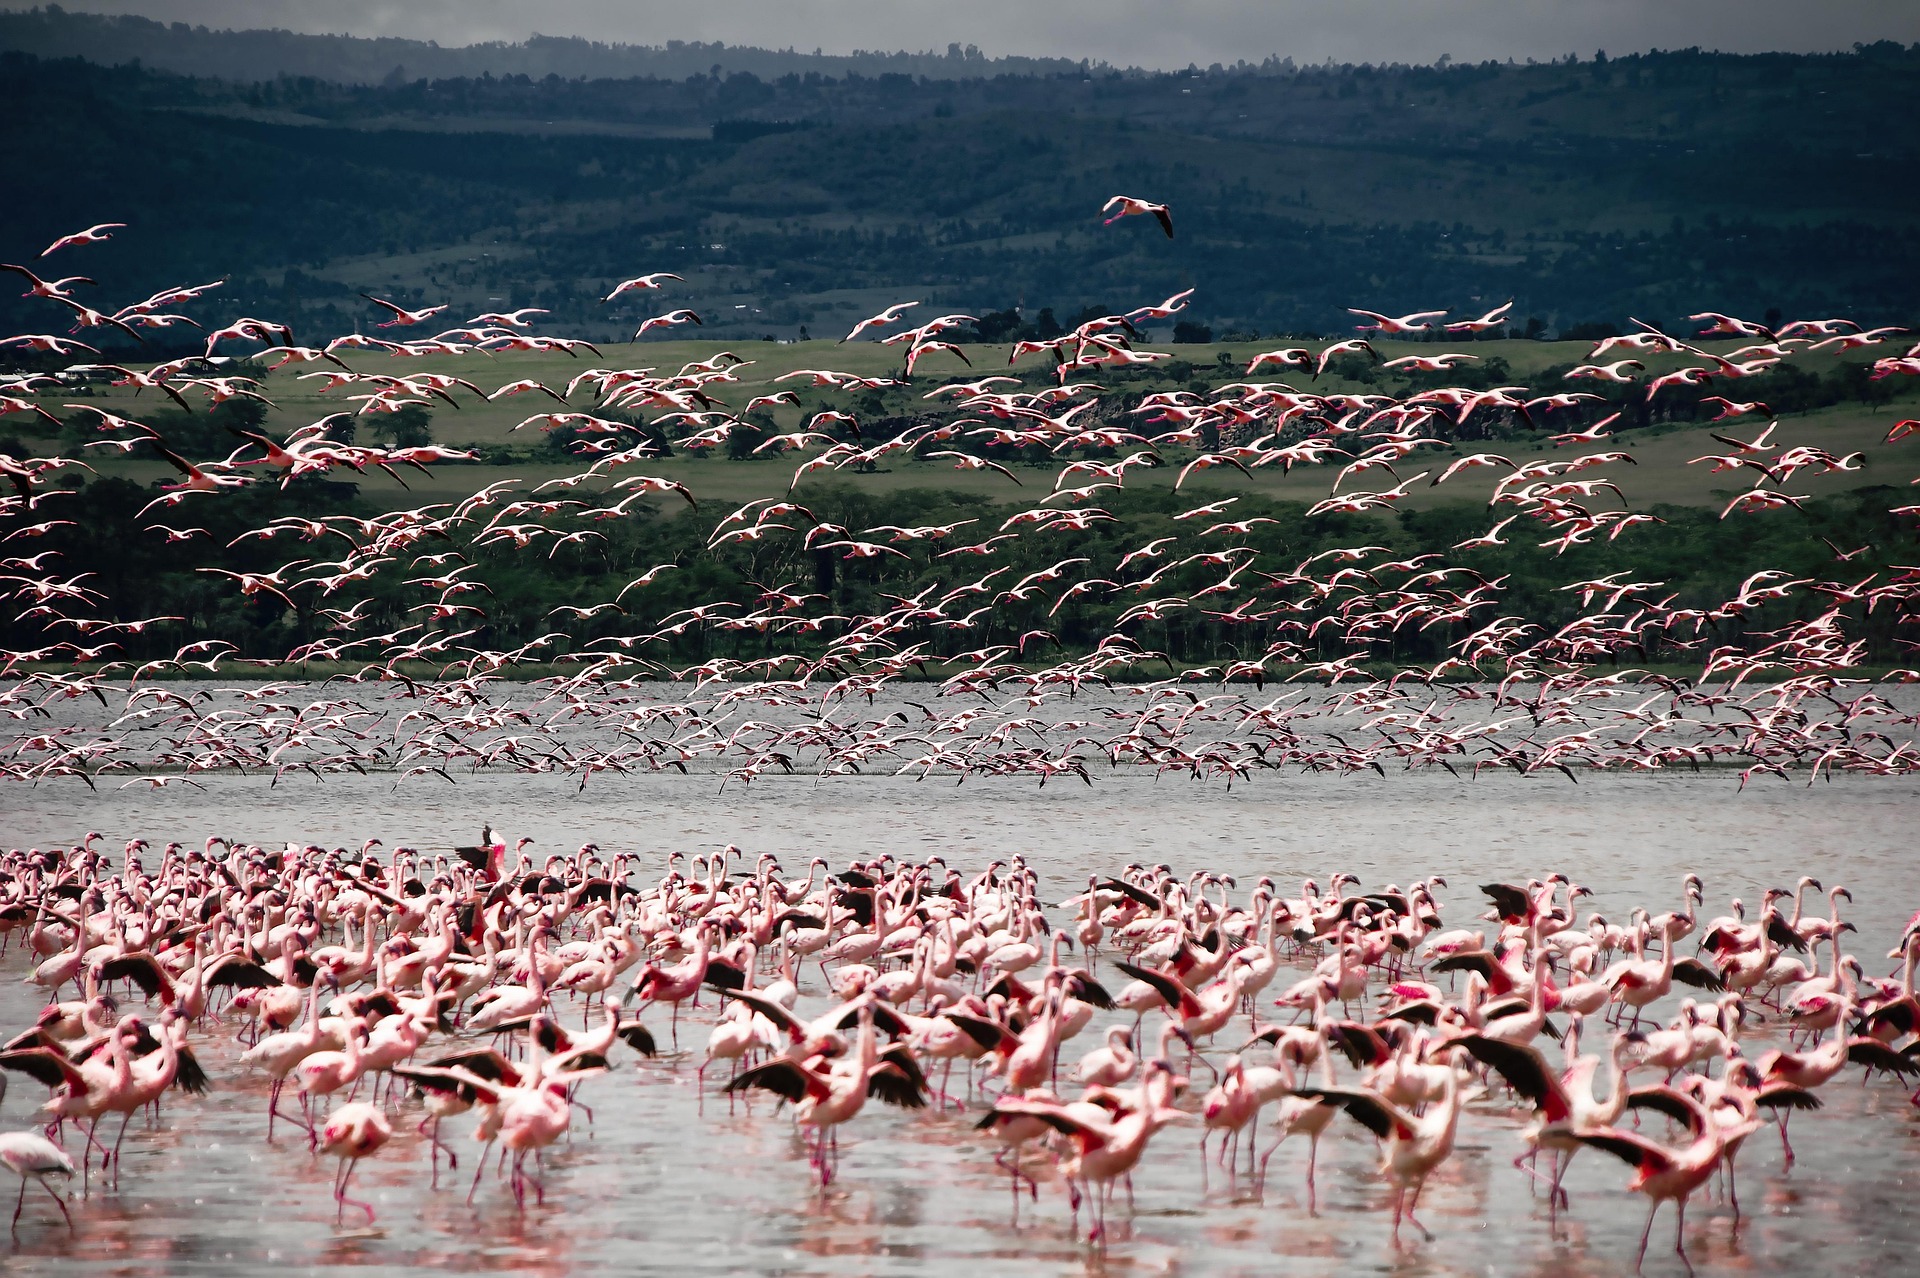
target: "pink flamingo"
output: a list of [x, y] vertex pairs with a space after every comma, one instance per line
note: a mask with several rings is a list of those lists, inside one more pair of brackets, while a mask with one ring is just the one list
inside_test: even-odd
[[364, 1102], [351, 1102], [343, 1105], [331, 1115], [317, 1137], [317, 1151], [340, 1159], [332, 1193], [337, 1205], [336, 1223], [348, 1204], [365, 1210], [369, 1225], [376, 1217], [371, 1203], [348, 1198], [345, 1193], [353, 1171], [358, 1161], [381, 1148], [392, 1136], [392, 1125], [380, 1108]]
[[56, 1145], [37, 1132], [0, 1132], [0, 1162], [21, 1177], [21, 1189], [12, 1220], [12, 1231], [17, 1236], [18, 1224], [24, 1205], [28, 1177], [34, 1177], [44, 1187], [60, 1209], [72, 1233], [74, 1224], [66, 1203], [47, 1182], [47, 1177], [56, 1174], [71, 1177], [75, 1169], [69, 1157]]
[[1731, 1142], [1746, 1136], [1763, 1124], [1754, 1118], [1727, 1127], [1712, 1121], [1706, 1111], [1690, 1100], [1695, 1137], [1686, 1147], [1666, 1147], [1638, 1134], [1613, 1128], [1573, 1133], [1577, 1142], [1610, 1152], [1637, 1170], [1628, 1188], [1647, 1195], [1651, 1206], [1636, 1255], [1636, 1270], [1643, 1260], [1660, 1202], [1673, 1201], [1676, 1207], [1675, 1252], [1691, 1271], [1684, 1244], [1684, 1215], [1690, 1195], [1707, 1181]]

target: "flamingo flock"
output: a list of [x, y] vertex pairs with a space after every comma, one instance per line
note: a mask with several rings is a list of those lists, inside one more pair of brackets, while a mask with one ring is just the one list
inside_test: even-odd
[[[201, 774], [391, 772], [400, 781], [500, 768], [577, 776], [705, 769], [743, 786], [774, 772], [1093, 779], [1101, 762], [1234, 784], [1271, 771], [1508, 770], [1523, 776], [1718, 766], [1756, 777], [1908, 776], [1920, 765], [1913, 717], [1874, 686], [1920, 679], [1871, 653], [1910, 650], [1920, 565], [1853, 571], [1870, 546], [1832, 549], [1831, 572], [1753, 571], [1728, 599], [1691, 599], [1664, 573], [1621, 571], [1562, 583], [1571, 618], [1542, 625], [1479, 554], [1528, 541], [1552, 551], [1619, 543], [1662, 517], [1629, 499], [1635, 459], [1585, 392], [1436, 386], [1399, 396], [1314, 389], [1339, 359], [1441, 374], [1479, 361], [1472, 349], [1386, 358], [1364, 337], [1255, 354], [1242, 382], [1132, 396], [1088, 379], [1168, 357], [1139, 347], [1139, 325], [1185, 311], [1192, 289], [1013, 348], [1011, 359], [1051, 358], [1053, 387], [999, 374], [933, 381], [923, 420], [873, 439], [852, 412], [829, 408], [753, 451], [802, 454], [786, 496], [755, 499], [715, 518], [704, 554], [650, 564], [607, 594], [554, 607], [545, 633], [518, 644], [498, 638], [493, 567], [504, 553], [600, 554], [606, 525], [666, 501], [700, 522], [715, 517], [684, 481], [635, 471], [660, 450], [630, 424], [635, 414], [684, 451], [711, 449], [795, 399], [797, 386], [847, 395], [917, 383], [925, 360], [972, 360], [951, 338], [974, 317], [904, 318], [920, 301], [887, 306], [847, 333], [906, 348], [900, 377], [802, 368], [736, 412], [723, 398], [752, 362], [726, 350], [678, 369], [584, 367], [562, 386], [517, 376], [492, 389], [444, 372], [356, 371], [347, 358], [600, 351], [586, 342], [531, 333], [539, 308], [487, 313], [418, 342], [353, 334], [302, 347], [286, 324], [245, 316], [210, 329], [205, 354], [147, 367], [105, 362], [80, 338], [24, 333], [0, 344], [55, 359], [53, 370], [0, 374], [0, 413], [79, 422], [96, 437], [67, 455], [0, 458], [0, 590], [38, 641], [0, 652], [0, 779], [92, 786], [198, 785]], [[515, 428], [573, 431], [578, 468], [535, 486], [511, 476], [453, 500], [367, 516], [280, 514], [232, 539], [274, 556], [275, 566], [198, 568], [288, 646], [252, 656], [172, 615], [126, 616], [98, 570], [33, 542], [91, 519], [86, 488], [71, 482], [93, 450], [162, 460], [176, 473], [124, 534], [187, 545], [208, 540], [191, 516], [237, 493], [319, 476], [423, 473], [472, 449], [351, 443], [340, 424], [408, 407], [533, 394], [550, 402]], [[1332, 491], [1306, 512], [1334, 529], [1469, 474], [1496, 474], [1488, 527], [1442, 553], [1408, 554], [1363, 539], [1285, 558], [1248, 541], [1270, 517], [1236, 518], [1231, 494], [1171, 514], [1172, 532], [1119, 551], [1094, 538], [1125, 522], [1099, 504], [1144, 469], [1249, 478], [1333, 467]], [[1812, 352], [1884, 347], [1902, 330], [1824, 318], [1776, 325], [1705, 311], [1691, 339], [1651, 327], [1601, 340], [1567, 378], [1644, 385], [1647, 400], [1759, 378]], [[1029, 506], [997, 521], [852, 528], [815, 516], [798, 490], [804, 479], [916, 458], [998, 477]], [[299, 367], [347, 406], [277, 437], [247, 428], [227, 458], [191, 458], [154, 427], [72, 397], [87, 379], [167, 394], [179, 407], [268, 398], [262, 370]], [[1707, 396], [1724, 451], [1692, 459], [1736, 479], [1720, 518], [1801, 520], [1800, 477], [1858, 472], [1867, 457], [1784, 436], [1781, 422], [1741, 430], [1768, 407], [1743, 393]], [[167, 685], [170, 676], [303, 668], [316, 660], [342, 666], [317, 700], [286, 680], [244, 689], [239, 707]], [[211, 284], [169, 289], [109, 313], [81, 306], [73, 331], [193, 324], [172, 309], [218, 296]], [[1505, 325], [1510, 303], [1470, 320], [1354, 309], [1372, 337], [1479, 336]], [[1153, 644], [1172, 626], [1224, 627], [1237, 660], [1183, 670]], [[1560, 414], [1552, 453], [1532, 461], [1489, 450], [1443, 455], [1490, 426], [1545, 425]], [[745, 553], [749, 592], [670, 607], [672, 583]], [[825, 561], [875, 587], [876, 609], [862, 614], [803, 584]], [[1044, 496], [988, 449], [1042, 450], [1058, 467]], [[1098, 639], [1067, 647], [1057, 632], [1094, 603], [1119, 609]], [[55, 307], [94, 281], [9, 266]], [[1447, 655], [1426, 667], [1393, 659], [1401, 636], [1439, 634]], [[616, 281], [607, 300], [663, 291], [685, 280], [660, 270]], [[1920, 425], [1900, 420], [1874, 458], [1900, 469]], [[1873, 361], [1872, 380], [1920, 375], [1918, 347]], [[1887, 555], [1909, 540], [1919, 505], [1888, 505]], [[418, 328], [443, 310], [368, 298], [399, 324]], [[107, 222], [49, 247], [66, 256], [126, 230]], [[1171, 226], [1164, 206], [1116, 196], [1108, 220], [1144, 212]], [[858, 713], [912, 683], [911, 712]], [[1045, 546], [1053, 565], [1016, 576], [1015, 553]], [[1691, 362], [1659, 377], [1619, 351]], [[1078, 714], [1081, 694], [1119, 688], [1119, 702]], [[1697, 667], [1691, 679], [1646, 671], [1654, 661]], [[258, 348], [247, 361], [213, 354], [237, 342]], [[641, 326], [698, 322], [684, 307]]]
[[[1472, 349], [1386, 357], [1373, 340], [1482, 336], [1506, 325], [1511, 302], [1468, 320], [1354, 309], [1364, 336], [1264, 352], [1216, 391], [1125, 392], [1126, 370], [1171, 358], [1142, 347], [1141, 325], [1185, 311], [1194, 290], [1013, 346], [1009, 361], [1051, 360], [1051, 383], [973, 369], [964, 314], [907, 320], [919, 301], [889, 305], [841, 338], [904, 348], [896, 377], [802, 368], [737, 410], [726, 399], [752, 361], [725, 350], [677, 369], [583, 367], [565, 383], [515, 375], [490, 389], [442, 371], [374, 372], [364, 362], [528, 352], [606, 359], [592, 342], [532, 332], [539, 308], [487, 313], [418, 340], [351, 334], [300, 346], [288, 325], [249, 316], [207, 325], [205, 353], [145, 367], [111, 362], [82, 337], [180, 327], [219, 285], [173, 288], [111, 311], [75, 300], [94, 280], [4, 264], [72, 327], [0, 339], [41, 363], [0, 376], [0, 411], [90, 432], [73, 455], [0, 458], [0, 590], [38, 640], [0, 653], [0, 782], [100, 790], [374, 773], [430, 786], [495, 769], [608, 779], [669, 770], [743, 787], [772, 776], [1023, 777], [1092, 786], [1104, 765], [1236, 785], [1283, 772], [1563, 775], [1722, 767], [1740, 779], [1902, 778], [1920, 770], [1919, 716], [1882, 686], [1920, 680], [1871, 654], [1911, 648], [1920, 566], [1852, 564], [1910, 542], [1918, 505], [1887, 505], [1884, 546], [1829, 547], [1828, 571], [1755, 570], [1728, 599], [1694, 600], [1653, 572], [1625, 570], [1559, 584], [1571, 619], [1539, 625], [1477, 552], [1531, 542], [1557, 557], [1661, 521], [1627, 495], [1637, 466], [1588, 391], [1436, 385], [1400, 396], [1327, 390], [1329, 370], [1364, 365], [1440, 378], [1479, 362]], [[46, 1086], [42, 1129], [0, 1134], [0, 1161], [21, 1177], [15, 1230], [35, 1180], [78, 1228], [50, 1177], [115, 1194], [133, 1116], [191, 1124], [193, 1096], [246, 1079], [263, 1091], [262, 1140], [291, 1158], [333, 1158], [335, 1220], [376, 1208], [349, 1195], [359, 1162], [425, 1147], [430, 1186], [457, 1170], [467, 1125], [473, 1203], [494, 1169], [517, 1206], [548, 1193], [545, 1152], [570, 1138], [583, 1097], [691, 1067], [701, 1100], [789, 1109], [821, 1186], [838, 1176], [841, 1130], [876, 1101], [914, 1123], [974, 1122], [979, 1156], [1006, 1174], [1014, 1213], [1054, 1182], [1096, 1247], [1143, 1160], [1187, 1159], [1259, 1194], [1282, 1144], [1301, 1136], [1305, 1210], [1317, 1211], [1322, 1140], [1377, 1141], [1397, 1248], [1468, 1123], [1505, 1145], [1557, 1229], [1571, 1160], [1589, 1148], [1625, 1162], [1650, 1214], [1672, 1202], [1683, 1262], [1688, 1202], [1715, 1191], [1738, 1213], [1737, 1155], [1768, 1125], [1791, 1165], [1790, 1121], [1848, 1069], [1903, 1082], [1920, 1073], [1919, 928], [1907, 926], [1877, 978], [1841, 910], [1848, 893], [1807, 878], [1707, 919], [1700, 878], [1617, 919], [1578, 914], [1586, 889], [1563, 874], [1485, 888], [1443, 925], [1443, 877], [1368, 892], [1344, 870], [1298, 888], [1129, 863], [1049, 906], [1039, 866], [878, 859], [788, 877], [772, 856], [647, 859], [588, 846], [539, 861], [488, 829], [471, 848], [167, 845], [149, 873], [149, 844], [14, 849], [0, 856], [0, 947], [17, 948], [49, 1004], [0, 1049], [0, 1072]], [[173, 473], [125, 536], [206, 542], [195, 512], [311, 477], [424, 474], [473, 450], [357, 443], [341, 423], [460, 399], [541, 403], [516, 429], [571, 432], [574, 467], [540, 485], [514, 475], [447, 500], [367, 515], [280, 513], [241, 532], [271, 563], [197, 570], [292, 643], [261, 657], [168, 616], [126, 616], [99, 570], [32, 543], [90, 519], [87, 450], [163, 461]], [[1648, 326], [1600, 340], [1568, 380], [1629, 385], [1651, 402], [1714, 388], [1717, 452], [1693, 460], [1736, 479], [1721, 520], [1803, 520], [1796, 478], [1857, 472], [1868, 459], [1781, 434], [1760, 391], [1733, 386], [1815, 352], [1883, 348], [1903, 331], [1832, 318], [1769, 324], [1703, 311], [1689, 337]], [[1148, 469], [1239, 484], [1271, 470], [1334, 475], [1306, 516], [1337, 529], [1467, 474], [1496, 473], [1486, 529], [1439, 554], [1406, 554], [1356, 533], [1329, 550], [1278, 556], [1217, 484], [1178, 499], [1166, 532], [1112, 552], [1102, 497]], [[553, 609], [539, 638], [503, 644], [488, 567], [505, 556], [590, 554], [644, 503], [711, 526], [705, 548]], [[807, 508], [808, 476], [856, 476], [887, 460], [949, 462], [1006, 488], [1024, 509], [928, 526], [837, 524]], [[181, 409], [269, 397], [269, 376], [298, 376], [346, 407], [279, 435], [246, 428], [228, 457], [196, 457], [152, 426], [75, 398], [90, 380], [165, 395]], [[663, 439], [697, 453], [749, 427], [798, 461], [786, 491], [718, 514], [681, 480], [640, 473]], [[1152, 643], [1172, 623], [1203, 618], [1240, 636], [1232, 663], [1182, 670]], [[670, 607], [659, 585], [749, 555], [748, 593]], [[925, 411], [886, 438], [862, 432], [855, 396], [913, 386]], [[1462, 449], [1485, 428], [1559, 425], [1539, 460]], [[865, 614], [801, 584], [824, 563], [873, 586]], [[1054, 631], [1092, 602], [1123, 604], [1098, 641], [1069, 648]], [[368, 298], [391, 328], [430, 330], [447, 307]], [[1396, 635], [1439, 631], [1447, 655], [1426, 668], [1393, 662]], [[1878, 475], [1903, 467], [1920, 422], [1899, 420], [1873, 450]], [[801, 392], [848, 397], [785, 434], [765, 429]], [[656, 270], [605, 283], [609, 304], [687, 282]], [[1872, 360], [1871, 380], [1920, 376], [1920, 346]], [[1149, 215], [1172, 237], [1167, 206], [1115, 196], [1105, 221]], [[103, 222], [41, 253], [77, 253], [126, 228]], [[704, 321], [682, 306], [641, 322], [633, 338]], [[1657, 657], [1698, 667], [1690, 679], [1627, 666]], [[276, 674], [209, 689], [178, 675]], [[1051, 459], [1050, 485], [998, 448]], [[342, 665], [323, 686], [294, 677], [314, 660]]]
[[[1134, 862], [1050, 904], [1038, 873], [1016, 856], [969, 873], [940, 859], [813, 862], [795, 879], [770, 855], [671, 856], [656, 878], [630, 853], [535, 856], [487, 829], [478, 845], [453, 849], [265, 847], [211, 838], [199, 850], [169, 843], [151, 872], [143, 839], [110, 856], [93, 833], [76, 846], [7, 850], [0, 935], [51, 1001], [0, 1049], [0, 1074], [45, 1084], [44, 1129], [0, 1135], [0, 1159], [26, 1180], [98, 1174], [114, 1193], [128, 1120], [150, 1106], [168, 1123], [192, 1124], [192, 1096], [252, 1078], [267, 1083], [260, 1139], [291, 1157], [333, 1157], [335, 1215], [376, 1209], [348, 1195], [355, 1166], [413, 1128], [434, 1184], [460, 1164], [447, 1120], [471, 1122], [470, 1204], [497, 1160], [515, 1203], [547, 1194], [542, 1155], [573, 1130], [583, 1091], [653, 1086], [692, 1066], [700, 1100], [768, 1095], [806, 1137], [810, 1174], [824, 1187], [838, 1175], [840, 1131], [877, 1101], [912, 1121], [972, 1125], [979, 1159], [1007, 1173], [1014, 1212], [1054, 1181], [1095, 1247], [1142, 1160], [1188, 1160], [1261, 1194], [1280, 1147], [1301, 1136], [1305, 1210], [1317, 1211], [1316, 1160], [1323, 1139], [1374, 1139], [1392, 1196], [1392, 1246], [1418, 1231], [1420, 1193], [1472, 1123], [1543, 1199], [1549, 1229], [1577, 1210], [1563, 1182], [1569, 1162], [1586, 1149], [1623, 1160], [1650, 1208], [1641, 1257], [1661, 1203], [1675, 1205], [1675, 1249], [1685, 1260], [1685, 1210], [1714, 1180], [1737, 1218], [1739, 1154], [1768, 1127], [1791, 1168], [1790, 1120], [1851, 1069], [1909, 1086], [1920, 1071], [1920, 913], [1892, 945], [1897, 974], [1877, 979], [1848, 947], [1847, 889], [1806, 877], [1710, 918], [1700, 877], [1616, 920], [1580, 909], [1590, 890], [1565, 875], [1481, 886], [1477, 903], [1450, 902], [1443, 876], [1367, 891], [1344, 871], [1292, 888]], [[232, 1061], [211, 1078], [200, 1057]]]

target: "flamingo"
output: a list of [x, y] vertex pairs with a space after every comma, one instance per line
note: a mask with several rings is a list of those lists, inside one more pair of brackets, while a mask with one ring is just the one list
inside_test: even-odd
[[1094, 1222], [1087, 1237], [1093, 1243], [1105, 1238], [1105, 1205], [1116, 1181], [1130, 1173], [1144, 1155], [1150, 1136], [1168, 1125], [1193, 1121], [1193, 1116], [1170, 1105], [1174, 1087], [1172, 1071], [1156, 1061], [1149, 1070], [1142, 1085], [1143, 1103], [1116, 1116], [1095, 1117], [1046, 1100], [1001, 1098], [996, 1107], [1002, 1113], [1033, 1118], [1065, 1135], [1073, 1144], [1075, 1153], [1060, 1166], [1067, 1181], [1086, 1185], [1091, 1193]]
[[1667, 1147], [1639, 1134], [1615, 1128], [1573, 1132], [1573, 1140], [1609, 1152], [1636, 1169], [1628, 1188], [1648, 1196], [1650, 1207], [1636, 1254], [1636, 1270], [1643, 1261], [1660, 1202], [1673, 1201], [1676, 1211], [1675, 1251], [1691, 1273], [1692, 1267], [1686, 1255], [1684, 1233], [1685, 1210], [1692, 1193], [1704, 1184], [1724, 1155], [1729, 1143], [1750, 1134], [1762, 1124], [1753, 1118], [1728, 1127], [1716, 1124], [1696, 1102], [1691, 1102], [1696, 1133], [1692, 1142], [1680, 1147]]
[[[1484, 1035], [1466, 1035], [1451, 1041], [1500, 1074], [1515, 1092], [1534, 1106], [1534, 1115], [1522, 1135], [1529, 1148], [1514, 1160], [1515, 1165], [1548, 1185], [1550, 1210], [1566, 1198], [1562, 1183], [1567, 1168], [1580, 1146], [1575, 1133], [1610, 1126], [1619, 1121], [1628, 1104], [1627, 1065], [1625, 1058], [1634, 1040], [1625, 1032], [1615, 1033], [1609, 1055], [1608, 1091], [1605, 1098], [1597, 1098], [1593, 1086], [1599, 1062], [1596, 1057], [1577, 1055], [1579, 1023], [1576, 1019], [1567, 1032], [1569, 1068], [1561, 1075], [1550, 1069], [1540, 1051], [1526, 1044], [1506, 1042]], [[1544, 1178], [1533, 1165], [1542, 1149], [1553, 1155], [1549, 1173]]]
[[317, 1137], [317, 1151], [338, 1158], [338, 1168], [333, 1187], [337, 1221], [348, 1204], [365, 1210], [369, 1225], [376, 1217], [371, 1203], [347, 1198], [346, 1191], [357, 1161], [379, 1150], [392, 1136], [392, 1125], [383, 1111], [367, 1102], [352, 1102], [341, 1106], [329, 1117]]
[[859, 1113], [870, 1093], [897, 1107], [917, 1109], [925, 1106], [926, 1081], [903, 1044], [880, 1052], [876, 1044], [873, 1006], [867, 1002], [860, 1007], [855, 1049], [849, 1057], [833, 1062], [778, 1060], [743, 1072], [726, 1086], [729, 1093], [755, 1087], [774, 1092], [795, 1105], [795, 1120], [816, 1132], [811, 1158], [823, 1188], [832, 1181], [837, 1157], [837, 1128]]
[[240, 1057], [242, 1067], [263, 1069], [272, 1081], [269, 1095], [267, 1140], [271, 1141], [275, 1117], [284, 1117], [278, 1109], [279, 1099], [288, 1075], [306, 1058], [321, 1050], [323, 1043], [323, 1029], [318, 1012], [319, 980], [309, 984], [305, 1018], [299, 1031], [288, 1030], [264, 1037]]
[[0, 1162], [21, 1177], [21, 1188], [12, 1219], [12, 1233], [17, 1237], [20, 1217], [24, 1208], [28, 1177], [34, 1178], [56, 1203], [68, 1225], [70, 1233], [74, 1231], [74, 1223], [66, 1203], [46, 1180], [51, 1175], [73, 1176], [75, 1169], [68, 1155], [58, 1146], [38, 1133], [20, 1131], [0, 1133]]
[[1455, 1075], [1449, 1070], [1439, 1103], [1421, 1115], [1413, 1115], [1370, 1089], [1309, 1086], [1294, 1089], [1299, 1097], [1332, 1102], [1383, 1140], [1381, 1173], [1395, 1185], [1391, 1242], [1398, 1250], [1402, 1218], [1411, 1223], [1430, 1241], [1433, 1236], [1415, 1215], [1420, 1194], [1429, 1175], [1452, 1153], [1464, 1096]]
[[1109, 225], [1127, 216], [1151, 216], [1159, 223], [1168, 239], [1173, 238], [1174, 233], [1170, 211], [1167, 206], [1128, 196], [1117, 195], [1110, 198], [1102, 207], [1101, 213], [1112, 214], [1105, 218], [1103, 224]]

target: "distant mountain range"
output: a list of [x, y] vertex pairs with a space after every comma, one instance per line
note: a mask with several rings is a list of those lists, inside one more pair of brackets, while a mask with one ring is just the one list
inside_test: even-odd
[[[662, 46], [641, 46], [537, 35], [521, 43], [491, 42], [445, 48], [431, 41], [300, 34], [282, 30], [215, 30], [183, 23], [163, 23], [140, 17], [75, 13], [50, 5], [25, 11], [0, 12], [0, 47], [47, 58], [82, 57], [111, 66], [133, 62], [186, 75], [248, 80], [298, 75], [351, 84], [376, 84], [401, 80], [523, 75], [535, 78], [665, 78], [747, 72], [764, 78], [811, 73], [831, 76], [900, 74], [937, 79], [1068, 73], [1081, 70], [1084, 64], [1062, 59], [983, 56], [977, 48], [950, 45], [946, 53], [866, 52], [838, 55], [675, 41]], [[529, 8], [529, 26], [538, 24], [538, 10]]]

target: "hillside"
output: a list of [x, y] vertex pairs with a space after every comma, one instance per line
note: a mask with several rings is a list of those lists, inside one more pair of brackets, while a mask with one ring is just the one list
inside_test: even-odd
[[[0, 208], [0, 256], [18, 261], [72, 226], [119, 219], [135, 225], [102, 253], [104, 270], [131, 290], [234, 275], [221, 305], [330, 335], [375, 317], [358, 292], [449, 304], [460, 314], [506, 305], [546, 307], [550, 329], [623, 339], [650, 310], [598, 303], [614, 279], [662, 268], [688, 277], [667, 301], [699, 310], [709, 335], [731, 340], [829, 335], [872, 307], [907, 295], [971, 315], [1018, 306], [1025, 317], [1136, 305], [1195, 286], [1192, 320], [1219, 336], [1344, 330], [1346, 306], [1468, 309], [1514, 297], [1517, 334], [1675, 318], [1701, 306], [1747, 314], [1846, 311], [1864, 322], [1899, 322], [1920, 314], [1920, 142], [1888, 127], [1920, 88], [1920, 51], [1881, 44], [1846, 55], [1733, 57], [1688, 51], [1546, 65], [1294, 68], [1280, 63], [1167, 76], [1093, 68], [1034, 75], [983, 60], [971, 78], [863, 73], [830, 60], [782, 54], [806, 72], [591, 78], [514, 74], [354, 81], [374, 42], [336, 39], [315, 66], [333, 78], [273, 75], [273, 57], [242, 59], [257, 79], [206, 78], [111, 63], [127, 52], [103, 36], [90, 61], [0, 53], [0, 83], [27, 126], [0, 137], [0, 158], [34, 193]], [[1139, 219], [1103, 228], [1097, 210], [1117, 190], [1167, 201], [1179, 228], [1171, 243]], [[32, 44], [21, 32], [107, 30], [89, 18], [0, 14], [0, 46]], [[213, 56], [242, 35], [168, 27], [162, 47]], [[39, 306], [7, 299], [0, 325], [33, 325]]]

